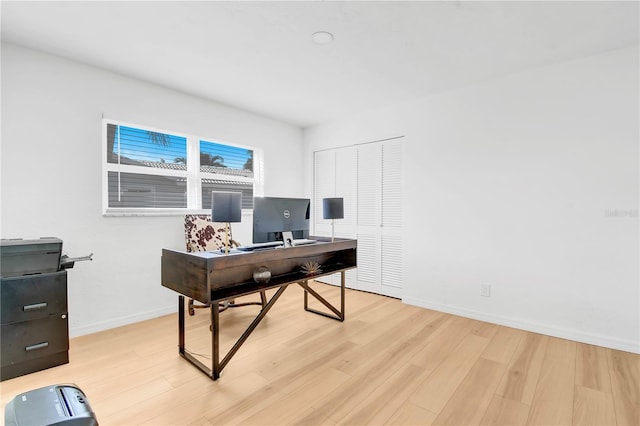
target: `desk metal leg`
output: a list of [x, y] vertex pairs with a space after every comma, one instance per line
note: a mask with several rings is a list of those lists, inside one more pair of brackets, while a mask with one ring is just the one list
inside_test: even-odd
[[212, 367], [211, 376], [213, 380], [217, 380], [220, 376], [221, 367], [219, 360], [219, 333], [220, 329], [219, 324], [219, 318], [220, 308], [218, 303], [210, 303], [211, 317], [211, 324], [212, 328], [211, 332], [212, 334], [211, 338], [212, 348]]
[[183, 355], [185, 352], [185, 319], [184, 296], [179, 295], [178, 300], [178, 319], [179, 325], [179, 354]]
[[185, 321], [185, 298], [183, 295], [179, 295], [178, 300], [178, 317], [179, 339], [179, 355], [191, 363], [202, 371], [212, 378], [213, 372], [199, 360], [186, 351], [185, 340], [186, 342]]
[[224, 357], [220, 360], [220, 325], [219, 320], [220, 308], [218, 303], [210, 303], [211, 325], [211, 338], [212, 364], [210, 368], [185, 350], [185, 319], [184, 296], [179, 296], [179, 354], [184, 358], [195, 366], [208, 376], [214, 380], [219, 379], [221, 372], [227, 364], [273, 306], [281, 295], [285, 291], [289, 284], [286, 284], [281, 286], [255, 318], [236, 342]]
[[[255, 329], [268, 312], [273, 306], [288, 286], [287, 284], [279, 288], [266, 305], [260, 312], [229, 351], [219, 363], [218, 360], [218, 354], [215, 355], [214, 364], [219, 364], [219, 370], [221, 371], [235, 354], [241, 346]], [[219, 376], [214, 378], [215, 381]]]
[[[340, 310], [336, 308], [329, 302], [309, 286], [308, 281], [297, 282], [298, 284], [304, 288], [304, 309], [309, 312], [328, 317], [328, 318], [335, 319], [342, 322], [345, 318], [345, 271], [341, 271], [341, 286], [340, 293], [341, 297]], [[336, 315], [333, 315], [308, 307], [308, 292], [326, 307]]]
[[[224, 357], [220, 360], [220, 326], [219, 322], [220, 308], [218, 303], [210, 303], [212, 364], [210, 368], [185, 350], [185, 297], [181, 294], [178, 298], [179, 346], [179, 354], [215, 381], [219, 379], [221, 372], [235, 354], [287, 288], [289, 284], [285, 284], [280, 287], [267, 303]], [[343, 322], [345, 318], [345, 272], [341, 271], [340, 310], [335, 307], [323, 297], [310, 287], [307, 281], [297, 282], [304, 290], [304, 310]], [[308, 294], [310, 294], [331, 311], [334, 315], [313, 309], [308, 306]]]

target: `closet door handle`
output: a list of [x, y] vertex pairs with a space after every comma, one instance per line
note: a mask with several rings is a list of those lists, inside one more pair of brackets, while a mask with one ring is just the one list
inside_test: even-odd
[[49, 346], [49, 343], [47, 342], [44, 342], [40, 343], [28, 346], [25, 347], [25, 351], [29, 352], [30, 351], [41, 349], [43, 349]]
[[41, 302], [43, 303], [39, 303], [27, 305], [23, 306], [23, 311], [26, 312], [42, 309], [46, 308], [47, 307], [47, 303], [45, 302]]

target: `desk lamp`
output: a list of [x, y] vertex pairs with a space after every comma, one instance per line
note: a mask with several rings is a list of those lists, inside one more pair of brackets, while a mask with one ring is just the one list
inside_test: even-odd
[[340, 219], [344, 218], [344, 207], [343, 198], [323, 198], [323, 219], [332, 219], [332, 237], [331, 241], [334, 242], [334, 225], [335, 219]]
[[212, 191], [212, 222], [222, 222], [226, 223], [225, 242], [225, 255], [228, 255], [229, 239], [230, 232], [229, 227], [229, 223], [233, 222], [236, 223], [241, 222], [241, 206], [242, 192], [228, 192]]

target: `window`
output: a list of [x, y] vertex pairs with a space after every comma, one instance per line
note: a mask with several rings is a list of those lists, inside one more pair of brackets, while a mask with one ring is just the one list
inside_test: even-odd
[[183, 214], [187, 210], [192, 211], [209, 210], [211, 206], [211, 191], [232, 191], [243, 192], [242, 203], [244, 209], [252, 209], [254, 189], [257, 183], [254, 177], [254, 163], [256, 159], [256, 150], [192, 136], [104, 120], [105, 157], [104, 210], [105, 214]]
[[242, 192], [242, 207], [250, 210], [253, 206], [253, 183], [254, 179], [253, 166], [254, 151], [250, 149], [243, 149], [218, 143], [200, 140], [199, 145], [199, 167], [201, 178], [202, 208], [211, 209], [211, 191], [229, 191]]

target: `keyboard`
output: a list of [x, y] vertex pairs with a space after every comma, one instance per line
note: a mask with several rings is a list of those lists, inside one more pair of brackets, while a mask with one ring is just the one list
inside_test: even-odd
[[277, 247], [282, 246], [283, 243], [280, 241], [274, 241], [276, 242], [254, 243], [250, 245], [241, 246], [237, 247], [237, 250], [244, 251], [251, 251], [264, 249], [268, 249]]
[[306, 239], [295, 239], [294, 238], [293, 243], [294, 246], [301, 245], [313, 244], [317, 242], [316, 240]]

